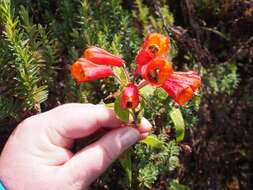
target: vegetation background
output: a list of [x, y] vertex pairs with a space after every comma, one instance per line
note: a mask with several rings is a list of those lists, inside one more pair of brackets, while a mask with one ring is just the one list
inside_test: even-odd
[[97, 45], [123, 57], [127, 61], [127, 65], [130, 71], [134, 71], [135, 65], [133, 61], [145, 35], [150, 32], [159, 32], [170, 36], [172, 40], [172, 51], [170, 55], [174, 68], [178, 70], [194, 69], [199, 72], [203, 79], [203, 83], [200, 94], [184, 107], [180, 108], [184, 118], [187, 132], [184, 141], [176, 143], [172, 120], [169, 116], [169, 111], [175, 106], [162, 90], [157, 90], [145, 97], [153, 103], [145, 111], [145, 115], [154, 125], [154, 133], [164, 144], [166, 148], [162, 150], [152, 148], [142, 144], [137, 144], [132, 150], [133, 174], [131, 188], [121, 165], [117, 162], [99, 179], [92, 185], [92, 189], [170, 189], [174, 190], [199, 189], [225, 189], [234, 190], [245, 189], [249, 190], [253, 188], [250, 182], [253, 172], [252, 168], [253, 102], [253, 0], [137, 0], [133, 1], [121, 0], [11, 0], [0, 0], [0, 151], [11, 132], [20, 121], [27, 117], [50, 109], [58, 105], [69, 102], [111, 103], [115, 99], [109, 94], [116, 91], [118, 86], [112, 78], [97, 81], [77, 86], [69, 74], [69, 67], [75, 59], [81, 56], [83, 50], [91, 45]]

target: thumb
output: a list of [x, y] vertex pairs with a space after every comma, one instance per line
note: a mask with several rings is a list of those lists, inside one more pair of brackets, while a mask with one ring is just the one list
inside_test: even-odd
[[78, 186], [87, 187], [98, 177], [105, 171], [107, 167], [119, 157], [121, 153], [122, 153], [132, 145], [138, 141], [140, 137], [139, 133], [136, 129], [128, 127], [119, 128], [109, 132], [104, 136], [100, 139], [94, 143], [86, 147], [71, 158], [64, 166], [67, 171], [70, 175], [71, 183], [74, 184], [78, 184]]

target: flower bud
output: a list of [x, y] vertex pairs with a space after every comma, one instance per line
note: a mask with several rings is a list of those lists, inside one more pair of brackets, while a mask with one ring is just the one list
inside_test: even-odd
[[98, 65], [95, 64], [86, 59], [82, 58], [79, 58], [71, 67], [71, 69], [70, 69], [72, 77], [79, 83], [81, 83], [98, 79], [106, 77], [111, 76], [113, 73], [111, 68], [106, 66]]
[[129, 83], [122, 91], [120, 99], [120, 105], [122, 109], [132, 109], [136, 108], [139, 104], [139, 94], [137, 86], [131, 83]]
[[117, 56], [110, 53], [103, 49], [96, 47], [90, 47], [84, 51], [84, 55], [86, 59], [93, 62], [93, 63], [105, 65], [115, 66], [119, 66], [119, 67], [124, 65], [124, 60]]

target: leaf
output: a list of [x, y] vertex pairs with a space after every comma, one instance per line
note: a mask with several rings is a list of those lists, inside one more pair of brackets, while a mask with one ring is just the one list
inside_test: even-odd
[[148, 86], [144, 86], [144, 87], [140, 89], [140, 94], [145, 97], [152, 96], [153, 96], [156, 89], [156, 88], [150, 85], [146, 85]]
[[202, 27], [204, 30], [212, 32], [216, 34], [222, 38], [228, 41], [231, 39], [227, 36], [227, 35], [222, 32], [221, 32], [214, 28], [204, 27]]
[[179, 142], [183, 140], [184, 139], [185, 131], [185, 127], [184, 120], [181, 113], [180, 109], [176, 108], [173, 108], [169, 113], [169, 115], [172, 120], [174, 124], [176, 135], [176, 140]]
[[155, 135], [151, 135], [147, 137], [143, 140], [141, 141], [140, 142], [145, 144], [153, 148], [155, 148], [164, 149], [165, 147], [164, 148], [164, 143], [158, 139]]
[[168, 96], [168, 93], [164, 90], [161, 88], [156, 88], [155, 93], [154, 91], [154, 95], [160, 99], [161, 100], [166, 100]]
[[124, 122], [128, 122], [129, 120], [129, 111], [130, 110], [126, 109], [125, 110], [120, 107], [120, 96], [118, 96], [115, 101], [114, 104], [114, 110], [118, 118], [119, 119]]
[[121, 83], [121, 87], [122, 87], [126, 86], [128, 82], [128, 78], [125, 72], [123, 67], [113, 67], [113, 72], [115, 76], [116, 74], [116, 77], [120, 79]]
[[106, 108], [111, 109], [115, 108], [114, 107], [114, 103], [107, 103], [109, 104], [104, 104]]
[[141, 99], [139, 107], [140, 108], [136, 110], [138, 114], [137, 117], [138, 124], [139, 123], [141, 123], [141, 119], [143, 118], [145, 111], [144, 107], [145, 109], [145, 103], [143, 99]]
[[131, 187], [132, 181], [132, 167], [131, 152], [129, 151], [124, 152], [122, 155], [121, 155], [119, 159], [120, 163], [124, 170], [125, 170], [129, 185], [129, 187]]
[[190, 190], [190, 188], [189, 187], [179, 183], [178, 180], [173, 179], [170, 183], [169, 185], [170, 185], [169, 189], [172, 190]]

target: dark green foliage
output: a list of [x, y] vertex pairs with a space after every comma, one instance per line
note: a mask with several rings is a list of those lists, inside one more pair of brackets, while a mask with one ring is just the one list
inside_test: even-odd
[[[147, 145], [140, 144], [136, 145], [135, 150], [135, 158], [133, 162], [134, 162], [135, 167], [137, 170], [135, 171], [137, 174], [136, 178], [138, 179], [140, 188], [145, 187], [151, 188], [154, 183], [158, 178], [159, 174], [163, 174], [162, 173], [174, 171], [178, 166], [179, 168], [179, 158], [178, 160], [179, 152], [179, 148], [176, 143], [175, 141], [171, 141], [168, 143], [164, 143], [166, 144], [164, 149], [156, 149], [145, 146]], [[164, 142], [165, 142], [166, 138], [166, 137], [162, 135], [158, 138]]]
[[20, 28], [20, 21], [18, 18], [14, 18], [13, 14], [11, 10], [11, 4], [7, 1], [1, 1], [0, 7], [1, 13], [1, 17], [5, 25], [4, 35], [5, 39], [4, 39], [8, 45], [8, 49], [11, 56], [12, 60], [6, 63], [10, 67], [15, 70], [15, 74], [12, 78], [17, 81], [16, 86], [12, 86], [16, 88], [16, 96], [21, 99], [23, 99], [23, 102], [27, 109], [33, 109], [40, 112], [40, 104], [47, 99], [47, 95], [46, 86], [40, 85], [38, 84], [40, 79], [38, 75], [39, 73], [39, 67], [34, 59], [32, 50], [29, 47], [29, 39], [25, 38], [24, 31]]
[[[69, 74], [69, 67], [82, 53], [85, 48], [94, 45], [104, 48], [124, 58], [129, 71], [133, 71], [135, 67], [134, 59], [144, 36], [151, 31], [160, 32], [171, 37], [171, 51], [169, 56], [175, 70], [195, 70], [201, 74], [203, 84], [198, 96], [194, 97], [186, 106], [180, 108], [183, 115], [186, 128], [186, 143], [192, 142], [193, 147], [203, 143], [199, 139], [189, 140], [195, 129], [195, 138], [202, 135], [198, 132], [207, 125], [196, 128], [199, 121], [211, 122], [209, 117], [216, 118], [218, 112], [235, 113], [236, 119], [245, 116], [244, 111], [240, 116], [239, 110], [248, 110], [244, 107], [252, 104], [252, 73], [249, 72], [252, 67], [252, 59], [249, 58], [252, 41], [249, 36], [252, 27], [248, 27], [250, 9], [245, 5], [241, 12], [237, 13], [237, 5], [245, 2], [240, 0], [224, 1], [198, 0], [194, 2], [196, 16], [192, 15], [199, 27], [200, 31], [196, 30], [191, 24], [189, 15], [185, 18], [187, 10], [182, 8], [182, 1], [150, 1], [140, 0], [132, 1], [110, 0], [58, 0], [54, 1], [44, 0], [35, 1], [29, 0], [0, 0], [0, 123], [12, 120], [16, 124], [26, 117], [39, 112], [44, 111], [63, 103], [71, 102], [110, 103], [114, 101], [113, 93], [117, 91], [119, 87], [112, 77], [77, 86]], [[191, 171], [181, 178], [175, 177], [181, 169], [179, 157], [180, 144], [175, 141], [175, 131], [169, 113], [176, 105], [161, 88], [155, 90], [151, 87], [143, 93], [143, 100], [146, 104], [144, 116], [149, 119], [154, 126], [153, 132], [165, 145], [166, 149], [155, 149], [143, 144], [135, 145], [132, 156], [133, 164], [133, 180], [132, 189], [156, 188], [156, 184], [165, 178], [166, 184], [164, 189], [179, 190], [189, 188], [178, 183], [191, 175]], [[108, 171], [93, 187], [97, 187], [101, 184], [111, 188], [124, 189], [128, 187], [126, 176], [117, 162]], [[191, 51], [191, 38], [197, 37], [196, 33], [200, 33], [200, 45], [207, 49], [215, 58], [216, 62], [200, 62], [196, 57], [207, 55], [200, 50], [197, 56]], [[170, 28], [176, 25], [184, 26], [182, 31], [179, 27], [175, 27], [179, 32], [184, 31], [189, 36], [181, 36], [180, 41]], [[240, 18], [235, 22], [228, 16], [231, 11], [234, 19]], [[214, 113], [211, 117], [206, 109], [211, 108]], [[219, 127], [232, 125], [222, 123]], [[248, 28], [241, 33], [240, 28]], [[247, 34], [245, 38], [241, 37], [243, 33]], [[247, 78], [246, 82], [242, 80], [243, 76]], [[194, 189], [195, 180], [191, 185]], [[195, 147], [196, 152], [201, 148]], [[233, 110], [236, 105], [238, 110]], [[193, 42], [199, 42], [195, 38]], [[225, 102], [227, 106], [223, 109]], [[112, 184], [112, 180], [117, 184]], [[232, 137], [228, 136], [226, 140]]]
[[178, 182], [178, 180], [172, 180], [169, 184], [169, 189], [172, 190], [189, 190], [191, 189], [187, 186], [183, 185]]
[[220, 65], [216, 66], [216, 67], [213, 73], [210, 73], [210, 77], [209, 75], [206, 82], [207, 84], [207, 86], [209, 86], [212, 93], [214, 94], [221, 93], [229, 95], [232, 95], [234, 91], [238, 86], [240, 80], [238, 75], [237, 72], [237, 68], [236, 64], [230, 63], [232, 64]]

